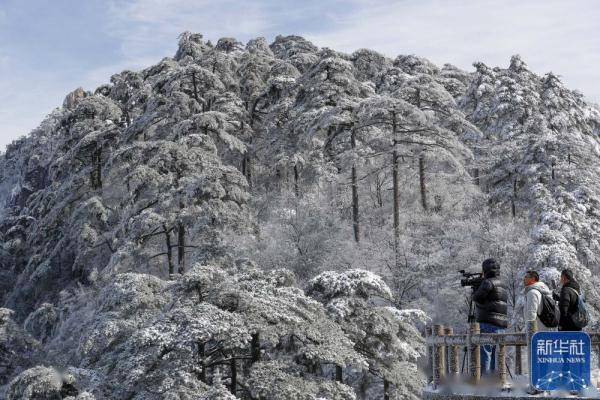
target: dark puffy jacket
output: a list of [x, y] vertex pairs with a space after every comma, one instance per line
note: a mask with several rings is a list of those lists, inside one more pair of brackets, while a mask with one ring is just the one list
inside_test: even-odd
[[581, 293], [580, 286], [576, 280], [570, 280], [561, 288], [560, 295], [554, 294], [553, 298], [558, 301], [558, 306], [560, 311], [559, 330], [562, 331], [581, 331], [581, 328], [576, 327], [572, 322], [571, 315], [577, 310], [578, 304], [578, 293]]
[[485, 279], [473, 294], [473, 301], [475, 302], [476, 320], [480, 323], [488, 323], [505, 329], [508, 325], [508, 319], [507, 314], [508, 308], [507, 304], [508, 296], [508, 292], [505, 284], [500, 280], [499, 275], [500, 269], [498, 264], [494, 263], [491, 265], [484, 265], [483, 270]]

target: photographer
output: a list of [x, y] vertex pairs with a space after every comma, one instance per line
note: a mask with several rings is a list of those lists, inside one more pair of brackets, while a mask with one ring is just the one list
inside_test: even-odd
[[[473, 293], [472, 298], [475, 303], [476, 321], [480, 323], [480, 329], [481, 333], [496, 333], [501, 331], [508, 326], [507, 307], [508, 293], [505, 283], [500, 280], [500, 264], [493, 259], [486, 259], [482, 264], [483, 279], [481, 283], [477, 288], [473, 288]], [[481, 360], [482, 372], [491, 372], [495, 370], [495, 346], [489, 345], [481, 346]]]

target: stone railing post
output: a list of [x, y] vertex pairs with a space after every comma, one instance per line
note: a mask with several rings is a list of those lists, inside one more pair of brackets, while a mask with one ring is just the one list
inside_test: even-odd
[[[433, 381], [433, 355], [432, 346], [426, 343], [427, 370], [428, 373], [427, 380], [428, 383]], [[426, 339], [432, 336], [432, 330], [431, 326], [426, 326], [425, 331], [426, 335]]]
[[[460, 346], [454, 345], [448, 345], [448, 358], [447, 356], [448, 363], [448, 374], [451, 376], [455, 376], [459, 374], [459, 352]], [[453, 328], [449, 327], [446, 327], [444, 332], [446, 336], [453, 336]]]
[[[436, 344], [438, 345], [434, 345], [433, 354], [433, 387], [437, 388], [445, 376], [445, 345], [441, 344]], [[433, 325], [433, 337], [444, 337], [444, 329], [443, 325]]]
[[468, 359], [469, 367], [469, 374], [474, 384], [477, 384], [480, 379], [481, 375], [481, 363], [480, 346], [476, 345], [472, 343], [472, 336], [480, 334], [480, 328], [479, 323], [475, 322], [469, 324], [469, 330], [467, 338], [467, 344], [469, 355]]
[[530, 348], [531, 344], [531, 340], [533, 336], [537, 331], [537, 320], [532, 321], [526, 321], [526, 350], [528, 363], [527, 364], [527, 368], [528, 368], [527, 372], [530, 377], [531, 371], [531, 366], [532, 362], [531, 357], [531, 350]]
[[517, 375], [521, 375], [523, 374], [522, 367], [522, 345], [516, 345], [515, 348], [515, 359], [514, 357], [515, 368], [514, 366], [516, 376]]
[[507, 375], [506, 352], [506, 345], [502, 344], [498, 344], [498, 352], [497, 356], [498, 360], [498, 373], [502, 390], [506, 389], [508, 385]]

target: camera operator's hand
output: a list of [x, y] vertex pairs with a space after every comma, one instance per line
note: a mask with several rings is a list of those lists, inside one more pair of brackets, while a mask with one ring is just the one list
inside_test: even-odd
[[481, 303], [485, 303], [486, 300], [490, 291], [493, 289], [493, 285], [490, 281], [486, 279], [481, 283], [477, 289], [473, 291], [472, 297], [473, 301], [474, 301], [481, 304]]

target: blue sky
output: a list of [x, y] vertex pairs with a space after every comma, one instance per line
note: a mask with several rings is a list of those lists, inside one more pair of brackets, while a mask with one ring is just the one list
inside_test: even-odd
[[272, 40], [277, 34], [299, 34], [320, 45], [348, 52], [365, 47], [377, 50], [391, 57], [401, 54], [415, 54], [428, 58], [439, 65], [448, 62], [469, 70], [473, 61], [481, 60], [490, 65], [507, 66], [510, 55], [519, 53], [534, 71], [541, 73], [552, 71], [562, 76], [567, 85], [582, 92], [590, 100], [600, 103], [600, 0], [483, 0], [475, 1], [429, 0], [407, 1], [365, 0], [338, 1], [240, 0], [198, 1], [182, 0], [0, 0], [0, 151], [10, 142], [34, 128], [55, 107], [61, 105], [65, 94], [80, 86], [90, 90], [108, 81], [111, 75], [125, 69], [140, 69], [175, 53], [178, 33], [187, 30], [202, 33], [214, 42], [221, 36], [232, 36], [242, 41], [259, 36]]

